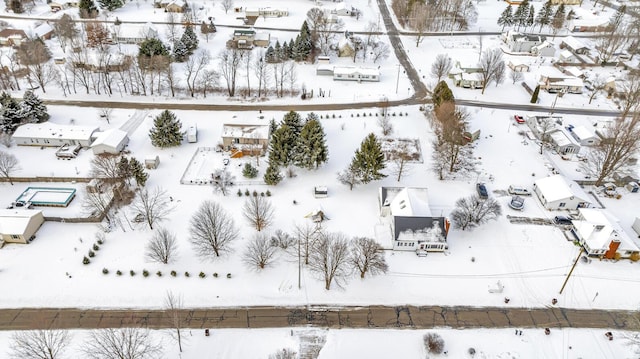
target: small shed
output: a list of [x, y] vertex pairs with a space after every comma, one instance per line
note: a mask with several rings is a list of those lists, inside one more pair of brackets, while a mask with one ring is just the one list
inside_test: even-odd
[[314, 187], [314, 197], [317, 198], [324, 198], [328, 197], [328, 190], [326, 186], [318, 186]]
[[191, 125], [187, 130], [187, 141], [190, 143], [196, 143], [197, 141], [197, 133], [198, 133], [196, 125]]
[[91, 147], [94, 154], [118, 154], [123, 151], [126, 146], [129, 142], [129, 138], [127, 132], [117, 129], [112, 129], [97, 134], [96, 140], [92, 143]]
[[625, 187], [630, 193], [638, 193], [640, 186], [635, 182], [630, 182], [626, 184]]
[[158, 154], [154, 156], [152, 155], [150, 156], [145, 157], [144, 161], [146, 169], [157, 169], [157, 166], [158, 168], [160, 162]]
[[8, 243], [21, 243], [25, 244], [35, 237], [35, 234], [44, 222], [44, 217], [41, 210], [17, 209], [0, 209], [0, 241]]

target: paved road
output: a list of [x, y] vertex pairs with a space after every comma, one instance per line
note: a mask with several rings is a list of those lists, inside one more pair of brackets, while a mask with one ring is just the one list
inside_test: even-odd
[[[636, 312], [624, 311], [582, 310], [555, 308], [528, 309], [488, 307], [484, 308], [466, 307], [364, 306], [366, 307], [313, 307], [309, 309], [302, 307], [295, 308], [271, 307], [218, 308], [183, 310], [184, 328], [269, 328], [311, 326], [337, 328], [403, 328], [420, 329], [437, 327], [464, 328], [505, 328], [510, 327], [533, 328], [564, 328], [568, 327], [591, 328], [607, 328], [636, 331], [640, 329], [640, 315]], [[170, 327], [163, 310], [135, 310], [63, 309], [44, 309], [8, 309], [0, 310], [0, 330], [14, 330], [60, 328], [66, 329], [77, 328], [87, 329], [104, 328], [116, 328], [126, 326], [142, 326], [157, 329]]]

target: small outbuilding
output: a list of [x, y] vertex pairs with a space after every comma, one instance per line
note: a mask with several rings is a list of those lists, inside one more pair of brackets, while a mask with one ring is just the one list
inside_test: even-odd
[[44, 222], [44, 217], [41, 210], [19, 209], [0, 209], [0, 245], [7, 243], [21, 243], [25, 244], [35, 237], [36, 232]]
[[190, 143], [196, 143], [197, 141], [197, 136], [198, 132], [196, 124], [188, 127], [186, 135], [187, 135], [187, 141]]
[[94, 154], [118, 154], [122, 152], [129, 142], [129, 138], [127, 132], [117, 129], [112, 129], [103, 132], [99, 132], [97, 137], [91, 146]]
[[591, 204], [587, 195], [577, 183], [573, 181], [569, 181], [561, 175], [554, 175], [549, 177], [541, 178], [534, 182], [533, 189], [544, 207], [548, 210], [574, 210], [580, 208], [588, 208]]
[[314, 197], [317, 198], [324, 198], [328, 197], [328, 188], [325, 186], [318, 186], [314, 187]]
[[640, 217], [636, 217], [634, 222], [632, 226], [632, 227], [636, 234], [640, 237]]
[[160, 163], [159, 156], [155, 155], [156, 156], [151, 155], [144, 158], [145, 167], [148, 169], [157, 169]]

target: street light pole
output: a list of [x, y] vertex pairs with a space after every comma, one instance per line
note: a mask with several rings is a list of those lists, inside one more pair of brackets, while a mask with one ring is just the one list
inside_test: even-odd
[[398, 93], [399, 79], [400, 69], [401, 65], [399, 64], [397, 64], [398, 68], [397, 75], [396, 90], [396, 94]]

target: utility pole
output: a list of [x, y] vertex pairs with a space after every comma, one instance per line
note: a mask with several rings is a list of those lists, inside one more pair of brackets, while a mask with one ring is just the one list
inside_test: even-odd
[[400, 67], [402, 66], [399, 64], [397, 64], [398, 68], [397, 75], [396, 90], [396, 94], [398, 93], [399, 81]]
[[574, 262], [574, 263], [566, 277], [564, 282], [559, 292], [561, 295], [569, 279], [579, 260], [584, 251], [584, 247], [581, 247], [581, 249], [577, 257]]
[[298, 238], [298, 289], [301, 289], [301, 247], [300, 238]]

